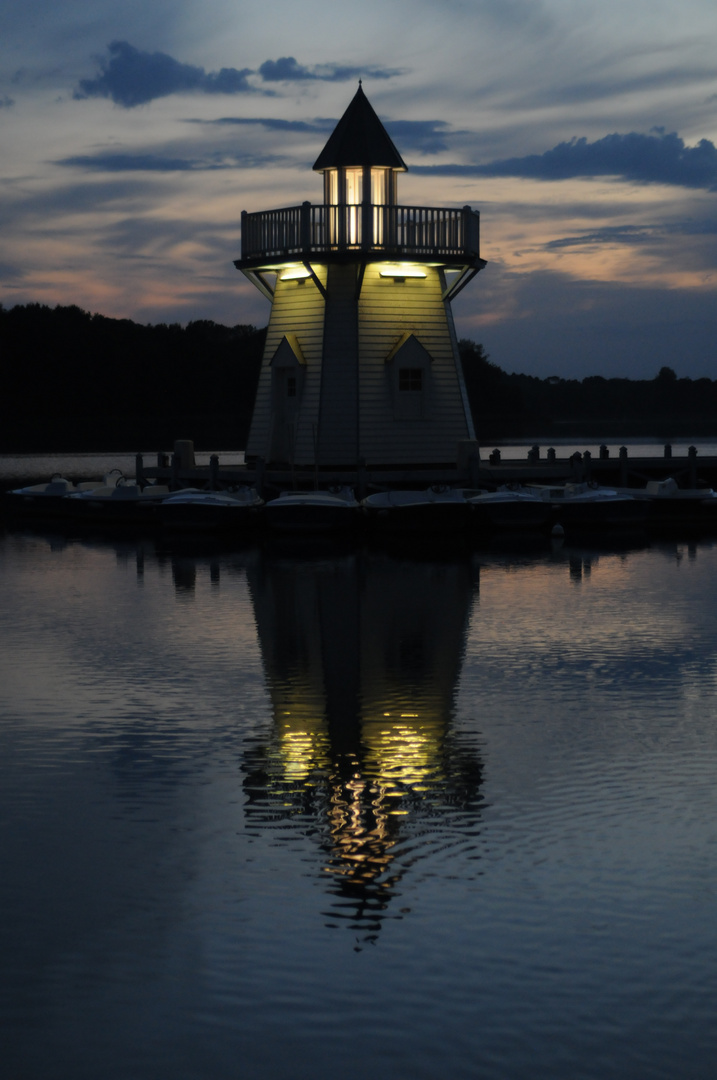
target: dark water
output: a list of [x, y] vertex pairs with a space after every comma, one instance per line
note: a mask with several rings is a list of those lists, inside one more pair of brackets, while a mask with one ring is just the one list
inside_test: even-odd
[[377, 1078], [712, 1078], [717, 1058], [717, 549], [709, 543], [590, 549], [544, 546], [537, 551], [405, 556], [369, 551], [163, 550], [150, 541], [77, 540], [19, 531], [0, 536], [0, 792], [3, 1076], [81, 1080]]

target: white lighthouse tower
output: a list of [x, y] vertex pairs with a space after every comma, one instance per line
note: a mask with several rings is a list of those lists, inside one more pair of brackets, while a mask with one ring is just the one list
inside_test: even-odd
[[479, 214], [470, 208], [409, 207], [398, 203], [397, 180], [407, 167], [360, 86], [313, 167], [323, 174], [323, 202], [242, 215], [242, 254], [235, 264], [271, 301], [272, 307], [246, 454], [248, 464], [263, 459], [268, 469], [303, 468], [334, 475], [376, 470], [450, 480], [475, 435], [459, 359], [450, 301], [485, 264], [479, 254]]

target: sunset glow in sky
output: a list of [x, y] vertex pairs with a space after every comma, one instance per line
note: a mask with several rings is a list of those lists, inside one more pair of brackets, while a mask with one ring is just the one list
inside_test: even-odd
[[481, 342], [504, 370], [568, 377], [596, 374], [651, 378], [666, 363], [680, 375], [717, 377], [717, 8], [712, 0], [436, 0], [362, 0], [360, 6], [317, 0], [248, 4], [218, 0], [93, 1], [6, 0], [0, 20], [0, 303], [68, 304], [145, 323], [199, 320], [265, 325], [269, 304], [232, 266], [240, 251], [240, 213], [322, 200], [321, 179], [310, 167], [355, 92], [358, 78], [409, 167], [399, 179], [399, 203], [472, 207], [481, 211], [483, 270], [454, 303], [458, 333]]

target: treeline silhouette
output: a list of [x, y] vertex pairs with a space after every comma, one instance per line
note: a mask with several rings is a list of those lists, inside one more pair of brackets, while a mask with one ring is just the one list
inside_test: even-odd
[[717, 435], [717, 380], [679, 378], [670, 366], [662, 366], [651, 381], [591, 376], [582, 379], [542, 378], [521, 374], [508, 374], [490, 360], [482, 345], [463, 339], [459, 344], [466, 386], [480, 442], [512, 438], [557, 438], [653, 436], [668, 441], [673, 438]]
[[[224, 326], [206, 319], [180, 324], [145, 325], [89, 313], [75, 306], [29, 304], [0, 309], [0, 444], [2, 452], [170, 450], [176, 438], [192, 438], [198, 449], [242, 449], [246, 444], [266, 332], [249, 325]], [[482, 345], [463, 339], [459, 346], [470, 403], [481, 442], [513, 438], [616, 437], [647, 435], [666, 439], [717, 435], [717, 381], [676, 377], [674, 370], [664, 365], [651, 381], [593, 376], [579, 380], [506, 373], [488, 357]]]
[[266, 333], [249, 325], [223, 326], [208, 320], [191, 321], [185, 328], [178, 324], [142, 325], [127, 319], [115, 319], [83, 311], [79, 307], [30, 304], [0, 309], [0, 449], [7, 451], [170, 450], [176, 438], [193, 438], [198, 449], [240, 449], [245, 446]]

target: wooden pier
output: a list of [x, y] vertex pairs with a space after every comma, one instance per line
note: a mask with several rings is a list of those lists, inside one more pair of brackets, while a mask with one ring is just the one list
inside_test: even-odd
[[522, 458], [504, 458], [498, 449], [490, 453], [463, 455], [460, 465], [411, 468], [381, 468], [359, 461], [355, 469], [276, 468], [260, 459], [246, 465], [223, 465], [216, 454], [205, 467], [195, 465], [192, 444], [177, 445], [172, 455], [161, 453], [154, 458], [157, 464], [150, 464], [141, 453], [136, 455], [136, 477], [141, 484], [153, 480], [175, 487], [192, 486], [220, 490], [243, 484], [255, 487], [260, 493], [270, 496], [280, 490], [305, 490], [346, 484], [355, 488], [359, 497], [376, 490], [404, 487], [420, 489], [439, 484], [491, 489], [510, 484], [562, 483], [569, 481], [591, 481], [605, 486], [641, 488], [650, 480], [673, 477], [682, 488], [717, 487], [717, 456], [700, 457], [696, 447], [690, 446], [686, 453], [674, 454], [672, 446], [666, 445], [661, 456], [631, 456], [627, 447], [622, 447], [617, 455], [610, 455], [603, 447], [597, 456], [587, 451], [560, 458], [554, 448], [531, 447]]
[[536, 445], [528, 450], [525, 459], [503, 459], [499, 450], [492, 451], [487, 460], [481, 460], [478, 472], [481, 483], [496, 486], [513, 483], [549, 483], [569, 481], [592, 481], [606, 486], [639, 488], [651, 481], [673, 477], [681, 487], [717, 486], [717, 456], [699, 456], [696, 446], [690, 446], [685, 453], [675, 454], [671, 444], [665, 444], [662, 455], [642, 456], [630, 455], [629, 448], [623, 445], [617, 455], [612, 455], [602, 446], [597, 456], [588, 451], [560, 458], [554, 448], [543, 449]]

